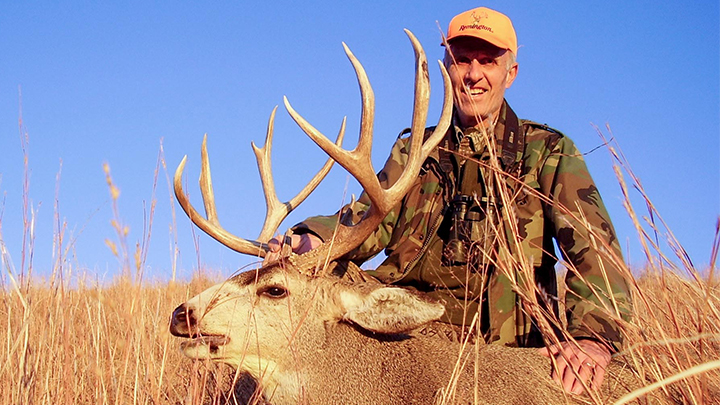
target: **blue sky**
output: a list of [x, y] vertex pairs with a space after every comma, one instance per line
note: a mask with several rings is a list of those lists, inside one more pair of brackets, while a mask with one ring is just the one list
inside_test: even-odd
[[[655, 206], [697, 266], [708, 263], [720, 202], [720, 48], [719, 10], [717, 1], [685, 2], [524, 2], [414, 1], [345, 3], [336, 1], [280, 2], [67, 2], [0, 2], [0, 185], [2, 238], [16, 271], [20, 271], [22, 252], [23, 157], [18, 126], [21, 103], [23, 122], [29, 136], [30, 199], [35, 215], [34, 274], [47, 275], [53, 261], [54, 207], [57, 188], [59, 220], [67, 224], [64, 243], [70, 249], [65, 268], [105, 280], [117, 274], [118, 264], [104, 240], [118, 240], [110, 223], [113, 213], [102, 165], [108, 163], [120, 192], [119, 209], [131, 246], [143, 239], [161, 139], [171, 173], [186, 153], [193, 202], [201, 206], [195, 180], [199, 172], [199, 150], [203, 134], [208, 133], [219, 217], [229, 231], [255, 239], [264, 218], [264, 204], [250, 141], [262, 143], [269, 113], [286, 94], [295, 108], [328, 136], [335, 136], [343, 116], [348, 116], [347, 146], [355, 145], [361, 103], [354, 74], [340, 46], [344, 40], [365, 66], [376, 94], [374, 167], [380, 169], [397, 133], [410, 123], [412, 101], [413, 53], [402, 28], [413, 30], [433, 61], [442, 57], [438, 24], [444, 29], [454, 14], [483, 4], [509, 14], [518, 33], [520, 74], [506, 97], [519, 116], [548, 124], [567, 134], [586, 152], [602, 144], [592, 124], [605, 128], [607, 123]], [[144, 272], [151, 278], [167, 278], [172, 268], [173, 225], [178, 234], [178, 275], [187, 277], [199, 264], [227, 274], [252, 261], [226, 249], [193, 229], [177, 206], [175, 226], [165, 173], [161, 171], [155, 192], [156, 206]], [[281, 200], [289, 199], [322, 164], [323, 154], [297, 129], [281, 106], [276, 124], [273, 167]], [[644, 260], [635, 231], [621, 204], [621, 195], [607, 151], [601, 148], [585, 157], [612, 217], [630, 262], [640, 265]], [[333, 212], [341, 205], [343, 192], [359, 194], [359, 188], [339, 166], [282, 228], [312, 214]], [[434, 92], [429, 125], [438, 117], [441, 84], [435, 63], [430, 65]], [[636, 197], [636, 208], [645, 216], [644, 204]]]

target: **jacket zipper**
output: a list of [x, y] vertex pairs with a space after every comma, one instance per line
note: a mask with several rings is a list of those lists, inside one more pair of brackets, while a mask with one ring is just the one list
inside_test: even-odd
[[[434, 219], [433, 226], [429, 228], [430, 232], [427, 233], [422, 245], [420, 249], [416, 255], [405, 267], [402, 272], [402, 276], [406, 275], [409, 269], [416, 264], [419, 259], [425, 252], [433, 236], [439, 227], [442, 221], [444, 214], [445, 208], [443, 207]], [[436, 170], [434, 170], [439, 179], [442, 179], [446, 185], [450, 184], [448, 179], [445, 174], [442, 170], [438, 170], [432, 165]], [[438, 164], [433, 158], [432, 163]], [[443, 200], [444, 199], [441, 195], [440, 199]]]

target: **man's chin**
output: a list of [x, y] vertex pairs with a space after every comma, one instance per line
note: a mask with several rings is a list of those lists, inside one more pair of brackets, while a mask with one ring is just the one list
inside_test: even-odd
[[475, 103], [474, 107], [473, 105], [466, 101], [462, 107], [457, 107], [457, 118], [459, 119], [460, 123], [463, 128], [473, 127], [478, 125], [480, 121], [482, 121], [485, 109], [479, 107], [483, 106], [479, 103]]
[[458, 117], [462, 128], [466, 128], [477, 127], [479, 126], [481, 121], [482, 121], [482, 117], [481, 116], [469, 115], [463, 115]]

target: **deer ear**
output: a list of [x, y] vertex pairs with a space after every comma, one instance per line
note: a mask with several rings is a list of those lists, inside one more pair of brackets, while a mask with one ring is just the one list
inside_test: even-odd
[[343, 318], [371, 332], [389, 334], [405, 332], [416, 328], [426, 323], [439, 319], [444, 313], [444, 306], [403, 288], [383, 286], [369, 291], [347, 290], [340, 293], [340, 300], [344, 309]]

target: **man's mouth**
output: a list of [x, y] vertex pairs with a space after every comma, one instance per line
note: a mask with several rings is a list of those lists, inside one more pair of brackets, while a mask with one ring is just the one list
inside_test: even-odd
[[481, 95], [487, 92], [487, 90], [486, 89], [476, 88], [467, 88], [465, 92], [467, 94], [472, 97], [476, 96]]

